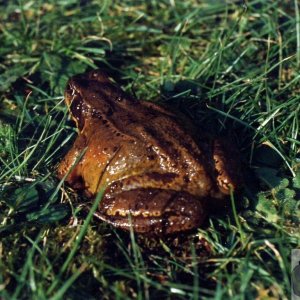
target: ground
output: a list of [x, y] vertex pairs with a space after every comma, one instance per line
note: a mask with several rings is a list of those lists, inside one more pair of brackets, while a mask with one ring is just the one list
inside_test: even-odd
[[[13, 1], [0, 2], [0, 190], [0, 295], [2, 299], [156, 299], [160, 297], [171, 299], [290, 299], [290, 250], [300, 247], [299, 201], [300, 187], [299, 125], [300, 95], [300, 21], [298, 1], [261, 0], [235, 1], [190, 0], [186, 1], [109, 1], [33, 1]], [[73, 75], [95, 68], [104, 68], [120, 83], [125, 90], [141, 99], [156, 101], [170, 105], [191, 117], [196, 125], [219, 134], [230, 134], [240, 149], [246, 184], [241, 195], [233, 195], [226, 209], [210, 217], [202, 227], [190, 233], [160, 238], [140, 236], [130, 233], [124, 233], [94, 219], [77, 206], [84, 199], [55, 177], [56, 167], [76, 136], [74, 125], [68, 118], [62, 95], [67, 79]]]

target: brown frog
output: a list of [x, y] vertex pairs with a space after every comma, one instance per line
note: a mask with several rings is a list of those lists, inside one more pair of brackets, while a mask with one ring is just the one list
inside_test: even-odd
[[58, 177], [62, 178], [66, 175], [66, 182], [75, 189], [84, 190], [88, 197], [94, 197], [101, 188], [106, 187], [103, 198], [95, 215], [101, 219], [123, 229], [129, 229], [132, 225], [134, 232], [145, 233], [172, 233], [188, 230], [199, 226], [205, 218], [210, 204], [214, 205], [229, 195], [231, 188], [236, 190], [239, 184], [235, 151], [230, 149], [224, 140], [218, 139], [210, 141], [206, 138], [197, 142], [179, 121], [178, 117], [169, 110], [151, 102], [137, 100], [126, 94], [102, 71], [98, 70], [75, 76], [69, 80], [65, 93], [65, 100], [73, 119], [78, 127], [79, 134], [73, 146], [58, 167]]

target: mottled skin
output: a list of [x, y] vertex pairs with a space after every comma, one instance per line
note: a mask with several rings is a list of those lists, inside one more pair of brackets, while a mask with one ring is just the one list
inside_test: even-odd
[[[197, 227], [204, 221], [210, 200], [214, 203], [228, 196], [231, 186], [234, 190], [238, 184], [236, 173], [237, 165], [234, 158], [230, 158], [226, 144], [221, 140], [216, 140], [197, 142], [180, 123], [175, 115], [166, 109], [151, 102], [138, 101], [126, 94], [118, 87], [100, 70], [73, 77], [69, 80], [65, 94], [65, 100], [72, 116], [79, 130], [79, 134], [73, 146], [58, 167], [58, 177], [63, 178], [67, 173], [66, 182], [74, 188], [84, 190], [89, 197], [93, 197], [103, 186], [107, 187], [103, 198], [96, 214], [99, 218], [124, 229], [128, 229], [131, 225], [136, 232], [173, 233]], [[83, 157], [74, 165], [80, 156]]]

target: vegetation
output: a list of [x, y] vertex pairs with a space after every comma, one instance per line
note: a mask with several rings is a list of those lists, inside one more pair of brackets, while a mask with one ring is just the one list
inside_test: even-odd
[[[299, 137], [300, 83], [300, 8], [298, 0], [262, 0], [234, 1], [192, 0], [184, 1], [166, 0], [156, 1], [64, 0], [36, 1], [13, 0], [0, 2], [0, 191], [0, 298], [6, 299], [155, 299], [159, 297], [179, 299], [288, 299], [290, 295], [290, 250], [300, 247], [300, 212], [299, 208], [300, 176]], [[96, 220], [82, 211], [77, 204], [84, 200], [55, 177], [56, 166], [76, 135], [76, 130], [68, 118], [62, 95], [67, 79], [75, 74], [99, 67], [108, 70], [126, 91], [149, 101], [161, 101], [180, 109], [192, 117], [199, 128], [212, 128], [216, 132], [229, 132], [236, 139], [242, 155], [245, 172], [245, 191], [241, 197], [233, 196], [227, 210], [210, 217], [204, 227], [188, 234], [162, 238], [145, 237], [122, 232]]]

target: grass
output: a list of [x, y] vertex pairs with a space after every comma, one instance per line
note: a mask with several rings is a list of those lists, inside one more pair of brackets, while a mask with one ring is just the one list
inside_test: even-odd
[[[288, 299], [290, 295], [290, 250], [300, 247], [299, 214], [300, 169], [299, 150], [300, 28], [299, 5], [297, 1], [262, 0], [234, 1], [101, 1], [19, 1], [2, 2], [0, 12], [0, 190], [0, 296], [5, 299], [155, 299], [159, 297], [181, 299]], [[76, 135], [76, 131], [68, 118], [62, 96], [67, 79], [75, 74], [99, 67], [108, 70], [124, 89], [142, 99], [165, 102], [191, 116], [199, 129], [230, 134], [237, 140], [243, 159], [246, 181], [245, 191], [240, 199], [233, 195], [227, 211], [210, 217], [204, 227], [192, 233], [159, 239], [121, 232], [84, 214], [77, 204], [83, 200], [55, 177], [56, 166]]]

